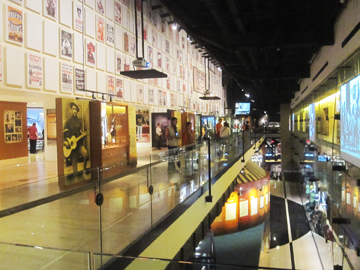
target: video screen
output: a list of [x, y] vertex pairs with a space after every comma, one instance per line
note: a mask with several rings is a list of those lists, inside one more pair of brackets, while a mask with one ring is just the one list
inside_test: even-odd
[[250, 114], [250, 103], [235, 103], [235, 115], [246, 115]]
[[340, 140], [341, 156], [344, 159], [348, 161], [356, 166], [360, 167], [360, 107], [358, 102], [359, 100], [359, 89], [360, 75], [346, 84], [342, 85], [340, 88], [340, 98], [341, 110], [340, 114], [341, 128], [341, 136]]
[[316, 126], [316, 119], [315, 108], [315, 104], [313, 103], [309, 105], [309, 137], [310, 141], [315, 142]]

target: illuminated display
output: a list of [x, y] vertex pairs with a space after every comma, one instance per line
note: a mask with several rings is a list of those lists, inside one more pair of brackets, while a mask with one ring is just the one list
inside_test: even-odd
[[313, 103], [309, 105], [309, 139], [314, 142], [315, 141], [316, 127], [316, 121], [315, 108], [315, 104]]
[[250, 103], [235, 103], [235, 114], [238, 115], [246, 115], [250, 114]]
[[340, 143], [341, 153], [341, 157], [355, 165], [360, 167], [360, 119], [359, 92], [359, 88], [360, 76], [358, 76], [346, 84], [345, 84], [340, 87], [341, 109], [341, 136]]

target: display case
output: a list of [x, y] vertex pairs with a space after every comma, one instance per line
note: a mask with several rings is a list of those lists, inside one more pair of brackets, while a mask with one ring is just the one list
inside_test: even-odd
[[216, 133], [215, 128], [216, 124], [215, 120], [215, 116], [202, 116], [201, 119], [201, 138], [206, 137], [210, 137], [208, 138], [215, 139], [216, 137]]
[[195, 123], [194, 127], [195, 137], [198, 141], [199, 140], [202, 138], [201, 135], [201, 114], [196, 114], [195, 117]]

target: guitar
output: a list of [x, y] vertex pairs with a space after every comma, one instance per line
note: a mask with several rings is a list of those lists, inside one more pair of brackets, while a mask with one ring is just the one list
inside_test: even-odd
[[87, 131], [83, 133], [78, 137], [73, 136], [70, 138], [66, 138], [66, 140], [69, 144], [69, 146], [68, 147], [64, 145], [63, 148], [63, 150], [65, 158], [68, 158], [71, 154], [72, 150], [76, 148], [77, 147], [77, 143], [79, 140], [87, 135]]

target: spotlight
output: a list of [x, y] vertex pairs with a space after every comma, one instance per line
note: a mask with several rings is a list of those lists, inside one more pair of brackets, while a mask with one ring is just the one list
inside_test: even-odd
[[218, 70], [221, 71], [222, 71], [221, 67], [218, 67]]
[[250, 96], [250, 95], [246, 93], [245, 96], [249, 98]]
[[172, 28], [174, 31], [178, 29], [177, 23], [173, 23], [172, 26]]

